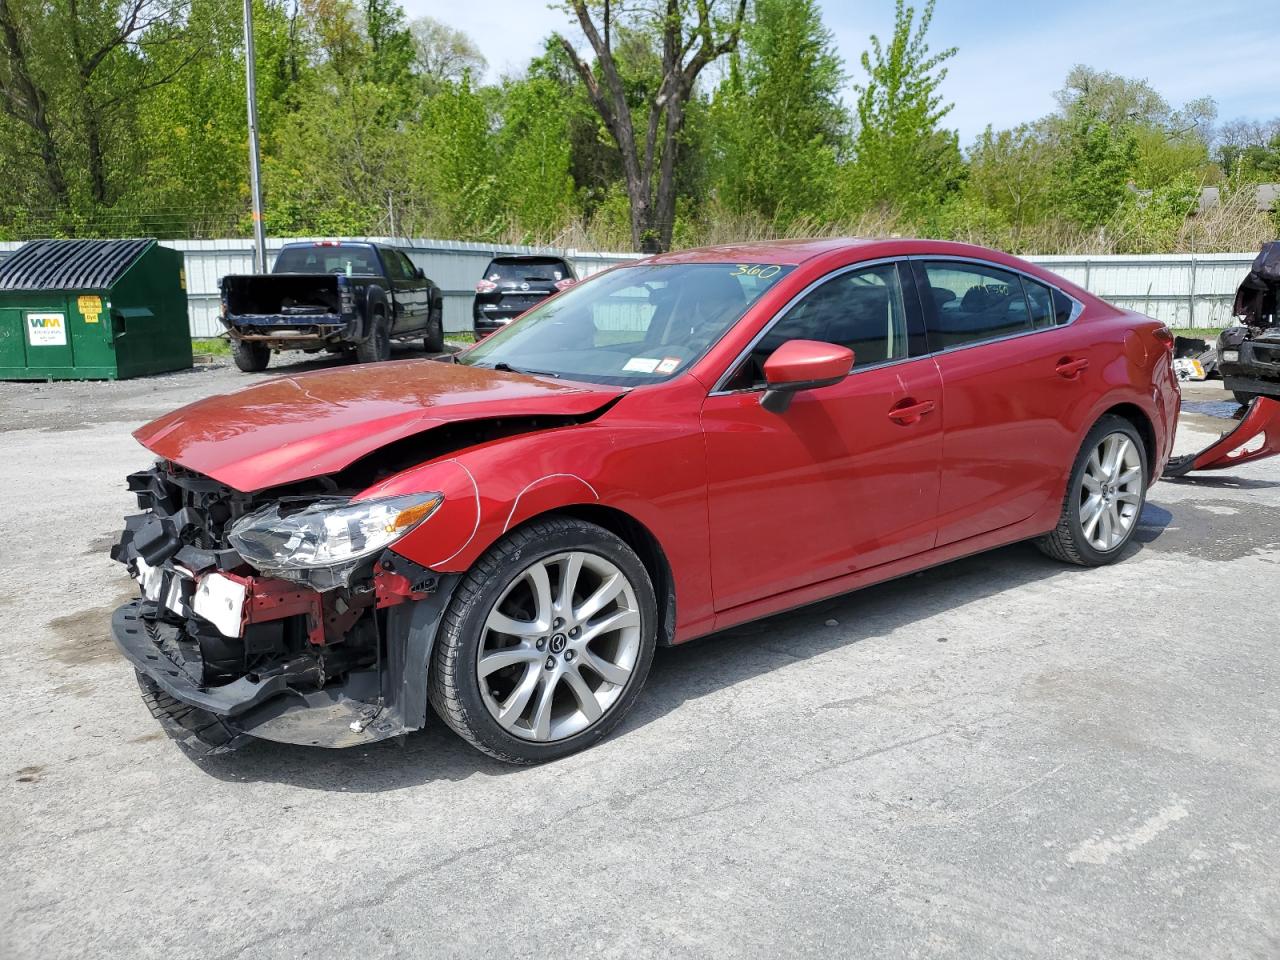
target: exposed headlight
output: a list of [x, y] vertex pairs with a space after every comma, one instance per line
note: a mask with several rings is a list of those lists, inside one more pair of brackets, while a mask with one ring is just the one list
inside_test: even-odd
[[260, 571], [308, 583], [321, 591], [348, 583], [352, 573], [365, 561], [381, 551], [430, 516], [444, 499], [438, 492], [360, 501], [337, 498], [319, 499], [295, 509], [287, 502], [275, 502], [241, 518], [231, 528], [227, 537], [243, 559]]
[[1239, 361], [1239, 350], [1225, 350], [1222, 352], [1221, 359], [1224, 362], [1233, 363]]

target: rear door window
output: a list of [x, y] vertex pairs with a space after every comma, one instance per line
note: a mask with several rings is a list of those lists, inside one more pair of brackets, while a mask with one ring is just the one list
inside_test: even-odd
[[952, 261], [926, 261], [921, 264], [923, 281], [921, 295], [925, 302], [930, 348], [943, 350], [1027, 332], [1033, 329], [1031, 314], [1019, 275], [993, 266]]

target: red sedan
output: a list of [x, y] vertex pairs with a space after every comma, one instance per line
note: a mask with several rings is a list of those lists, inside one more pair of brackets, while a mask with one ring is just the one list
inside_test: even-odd
[[142, 584], [143, 597], [116, 612], [113, 635], [136, 669], [153, 714], [194, 749], [229, 750], [249, 736], [330, 747], [364, 743], [422, 727], [429, 704], [457, 733], [492, 756], [519, 763], [551, 759], [595, 743], [619, 723], [641, 691], [655, 649], [1014, 541], [1033, 539], [1053, 558], [1084, 565], [1108, 564], [1125, 554], [1149, 486], [1168, 462], [1180, 403], [1165, 326], [1111, 306], [1050, 272], [996, 251], [942, 242], [829, 240], [712, 248], [665, 255], [608, 270], [552, 298], [448, 363], [413, 360], [287, 376], [181, 408], [135, 434], [160, 460], [129, 480], [144, 512], [130, 518], [115, 555]]

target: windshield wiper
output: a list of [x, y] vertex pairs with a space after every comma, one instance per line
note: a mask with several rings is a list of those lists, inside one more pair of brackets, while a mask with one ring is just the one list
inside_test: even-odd
[[541, 375], [559, 379], [560, 375], [554, 372], [520, 368], [514, 367], [504, 361], [500, 361], [492, 365], [492, 369], [504, 372], [513, 372], [526, 375]]

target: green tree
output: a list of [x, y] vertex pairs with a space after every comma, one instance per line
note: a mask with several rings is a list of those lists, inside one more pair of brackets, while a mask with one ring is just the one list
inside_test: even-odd
[[404, 10], [393, 0], [364, 0], [364, 17], [368, 51], [364, 61], [364, 75], [369, 81], [393, 88], [403, 88], [410, 80], [412, 66], [417, 55], [413, 37], [405, 22]]
[[1149, 191], [1130, 191], [1125, 194], [1109, 226], [1110, 230], [1119, 236], [1124, 250], [1135, 253], [1165, 252], [1173, 248], [1182, 227], [1196, 210], [1200, 184], [1191, 174], [1183, 173]]
[[409, 28], [415, 48], [414, 70], [432, 89], [446, 81], [459, 82], [468, 71], [473, 76], [481, 76], [488, 65], [486, 60], [473, 40], [463, 32], [429, 16], [423, 16], [410, 21]]
[[757, 213], [783, 228], [795, 220], [832, 214], [837, 178], [837, 158], [846, 132], [847, 118], [838, 95], [845, 76], [832, 33], [824, 26], [816, 0], [757, 0], [754, 17], [744, 29], [742, 54], [733, 58], [729, 75], [715, 93], [711, 124], [715, 192], [726, 208], [735, 213]]
[[[139, 106], [135, 152], [145, 159], [145, 171], [121, 203], [135, 212], [140, 232], [163, 236], [219, 236], [237, 232], [248, 208], [247, 136], [241, 13], [239, 0], [193, 0], [184, 29], [199, 37], [199, 55], [177, 71], [172, 82], [147, 94]], [[295, 108], [306, 63], [312, 55], [298, 29], [297, 7], [282, 0], [255, 0], [254, 15], [259, 121], [267, 155], [275, 148], [275, 132]], [[157, 42], [151, 55], [163, 59], [183, 57], [183, 47]]]
[[468, 75], [460, 83], [445, 83], [440, 91], [423, 104], [420, 120], [408, 141], [410, 176], [416, 192], [424, 204], [423, 217], [434, 235], [467, 239], [489, 239], [497, 235], [503, 225], [492, 118], [483, 96], [472, 85]]
[[502, 91], [501, 125], [496, 142], [497, 163], [504, 212], [527, 241], [545, 240], [561, 229], [570, 218], [575, 194], [570, 168], [571, 145], [568, 136], [568, 119], [564, 111], [561, 90], [553, 80], [544, 76], [532, 76], [525, 79], [505, 82]]
[[[182, 0], [49, 0], [0, 0], [0, 108], [7, 118], [5, 143], [0, 144], [0, 166], [21, 176], [20, 183], [6, 185], [70, 229], [86, 215], [114, 206], [139, 176], [142, 159], [132, 150], [138, 102], [151, 90], [170, 83], [183, 66], [198, 54], [189, 31], [180, 28], [186, 16]], [[166, 60], [152, 55], [161, 39], [173, 47], [184, 46], [183, 55]], [[35, 167], [22, 163], [24, 155], [38, 158]]]
[[[590, 101], [618, 148], [631, 212], [632, 240], [634, 247], [669, 247], [675, 226], [679, 162], [688, 101], [693, 97], [697, 80], [705, 67], [737, 48], [748, 0], [659, 0], [630, 7], [577, 0], [567, 1], [596, 57], [593, 64], [581, 58], [572, 42], [560, 35], [560, 45], [581, 78]], [[638, 117], [645, 124], [643, 137], [637, 135], [637, 123], [612, 43], [621, 16], [623, 25], [654, 36], [662, 53], [657, 82]], [[599, 21], [592, 13], [599, 7]]]
[[1031, 226], [1044, 220], [1050, 212], [1054, 182], [1054, 152], [1041, 124], [1025, 124], [1010, 130], [995, 131], [989, 126], [970, 149], [967, 176], [963, 192], [972, 219], [982, 219], [972, 211], [984, 209], [995, 214], [995, 221], [1007, 225], [1007, 244], [1017, 249], [1024, 234]]
[[917, 22], [915, 8], [896, 0], [894, 33], [887, 47], [873, 34], [869, 51], [862, 53], [861, 64], [867, 75], [866, 83], [854, 87], [857, 98], [857, 128], [854, 140], [854, 162], [849, 171], [849, 197], [856, 208], [886, 207], [914, 216], [934, 208], [958, 186], [963, 177], [963, 163], [955, 134], [940, 125], [953, 106], [944, 102], [939, 89], [948, 72], [943, 64], [958, 52], [952, 47], [931, 55], [926, 40], [936, 0], [927, 0]]
[[408, 157], [399, 132], [385, 121], [386, 88], [377, 84], [339, 78], [330, 73], [315, 77], [305, 93], [302, 107], [273, 136], [273, 150], [264, 160], [265, 215], [269, 233], [365, 234], [394, 232], [391, 221], [398, 206], [404, 215], [410, 198], [404, 195]]
[[1092, 114], [1084, 113], [1072, 118], [1064, 132], [1061, 148], [1063, 154], [1056, 168], [1055, 200], [1061, 213], [1085, 227], [1100, 227], [1113, 216], [1124, 198], [1136, 157], [1136, 141], [1132, 131], [1122, 126], [1116, 128]]

